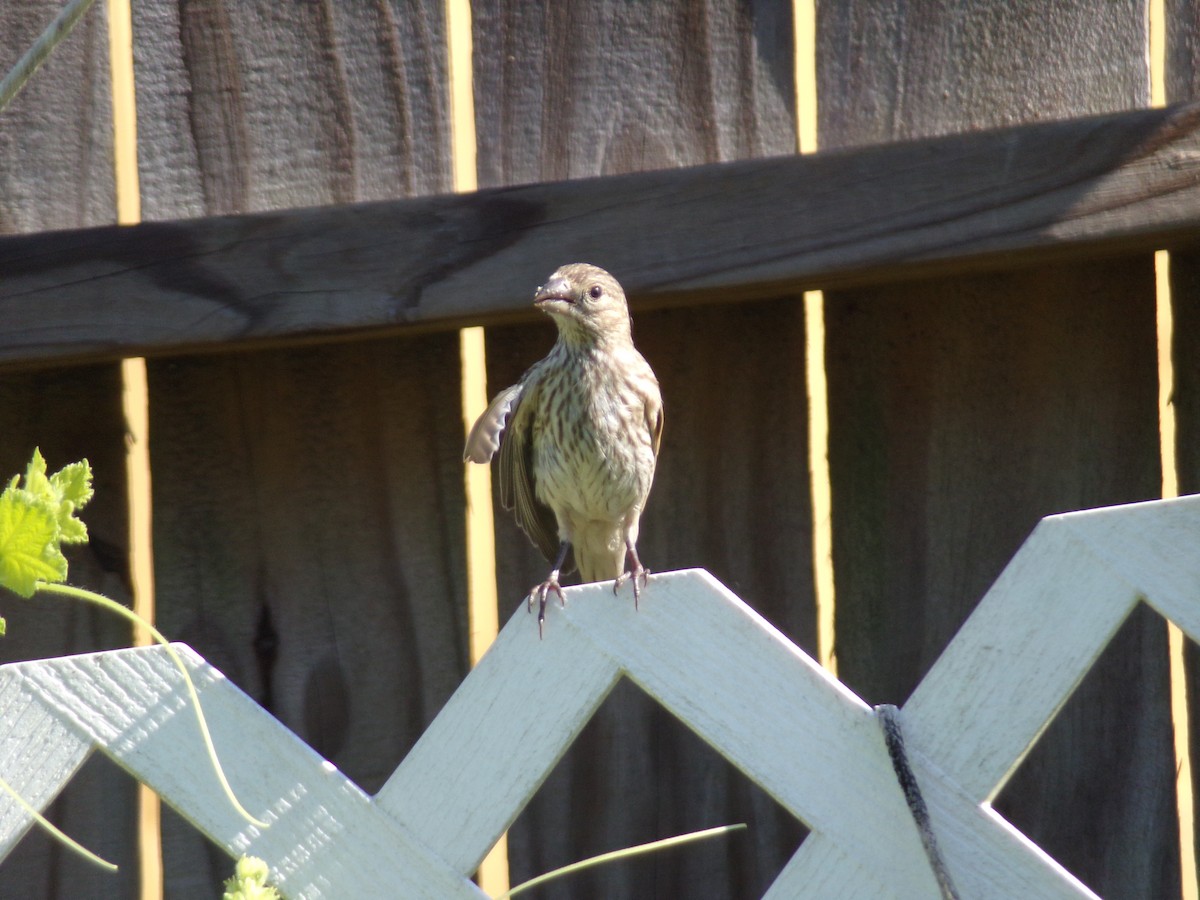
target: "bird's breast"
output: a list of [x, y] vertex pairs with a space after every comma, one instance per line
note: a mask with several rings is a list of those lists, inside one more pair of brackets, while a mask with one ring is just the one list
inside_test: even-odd
[[644, 505], [653, 477], [655, 461], [652, 440], [645, 423], [645, 402], [642, 388], [627, 371], [586, 361], [563, 365], [547, 373], [539, 392], [537, 413], [533, 425], [533, 474], [538, 498], [556, 511], [584, 519], [619, 522]]

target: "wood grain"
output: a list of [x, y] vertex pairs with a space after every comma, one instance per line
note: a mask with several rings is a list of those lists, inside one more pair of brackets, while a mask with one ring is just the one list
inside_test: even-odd
[[1148, 99], [1148, 75], [1145, 64], [1146, 8], [1140, 0], [1100, 3], [1082, 0], [1056, 6], [1052, 12], [1037, 4], [960, 3], [955, 0], [931, 0], [912, 7], [861, 1], [820, 5], [818, 12], [818, 79], [820, 115], [819, 138], [822, 148], [843, 148], [1124, 110], [1145, 105]]
[[[107, 30], [103, 13], [93, 10], [84, 16], [0, 116], [0, 235], [103, 225], [114, 220], [111, 107], [107, 53]], [[0, 10], [0, 70], [6, 74], [63, 7], [57, 0], [25, 0], [19, 3], [5, 3]]]
[[[0, 706], [16, 723], [0, 751], [0, 765], [8, 776], [23, 760], [26, 770], [19, 775], [39, 801], [68, 777], [80, 750], [97, 746], [181, 812], [229, 856], [254, 855], [270, 862], [271, 878], [287, 896], [314, 898], [356, 897], [378, 900], [400, 896], [484, 900], [485, 895], [411, 830], [404, 830], [335, 768], [187, 646], [176, 643], [174, 659], [162, 645], [31, 662], [0, 669]], [[198, 728], [189, 693], [175, 660], [189, 671], [225, 773], [240, 802], [268, 827], [251, 827], [224, 796]], [[7, 827], [29, 822], [0, 804], [0, 849], [11, 833]], [[55, 739], [54, 751], [41, 766], [29, 767], [47, 733]]]
[[[1190, 239], [1200, 221], [1200, 106], [1184, 106], [828, 153], [809, 158], [776, 158], [403, 200], [0, 238], [0, 300], [8, 313], [0, 327], [0, 363], [70, 361], [344, 337], [528, 318], [531, 289], [560, 258], [587, 258], [620, 274], [638, 309], [770, 297], [804, 288], [854, 285], [1160, 247]], [[146, 203], [160, 214], [192, 215], [207, 193], [181, 170], [174, 186], [184, 194], [175, 207], [147, 192]], [[324, 202], [325, 188], [299, 193], [307, 180], [283, 169], [280, 203]], [[679, 165], [710, 162], [686, 141]], [[175, 159], [166, 139], [142, 154], [149, 166], [160, 152]], [[242, 190], [226, 185], [209, 192], [225, 198]], [[150, 117], [153, 92], [139, 107]]]
[[180, 0], [141, 4], [134, 15], [139, 113], [140, 171], [144, 218], [153, 220], [381, 200], [451, 189], [445, 157], [448, 139], [447, 94], [440, 5], [434, 3], [300, 4], [281, 6]]
[[[84, 457], [92, 463], [96, 495], [80, 515], [89, 527], [90, 542], [69, 552], [70, 583], [94, 589], [120, 602], [129, 603], [123, 425], [120, 374], [117, 366], [108, 365], [63, 371], [11, 374], [0, 380], [0, 464], [3, 480], [23, 471], [35, 446], [40, 446], [51, 470]], [[52, 898], [68, 896], [134, 897], [137, 885], [135, 787], [129, 776], [104, 759], [92, 759], [50, 809], [49, 818], [89, 848], [122, 867], [115, 876], [97, 869], [62, 848], [39, 829], [28, 834], [0, 868], [0, 896]], [[7, 634], [0, 642], [0, 663], [127, 646], [133, 640], [127, 622], [97, 608], [58, 598], [40, 596], [27, 601], [5, 591], [0, 599], [0, 613], [7, 621]]]
[[[1102, 261], [827, 294], [835, 574], [838, 590], [837, 648], [840, 675], [870, 702], [903, 701], [1038, 517], [1052, 512], [1156, 496], [1158, 489], [1153, 273], [1150, 256], [1111, 253]], [[838, 101], [821, 104], [820, 142], [828, 148], [1127, 108], [1147, 104], [1145, 4], [1094, 2], [1059, 5], [1050, 16], [1043, 4], [855, 3], [820, 6], [818, 24], [819, 92]], [[1103, 897], [1179, 896], [1165, 629], [1152, 612], [1136, 612], [998, 798], [997, 809]], [[1002, 169], [996, 176], [1007, 183], [1016, 173]]]
[[[457, 339], [446, 333], [330, 346], [307, 346], [207, 357], [178, 356], [149, 363], [156, 565], [161, 628], [198, 648], [308, 743], [369, 792], [378, 789], [467, 671], [460, 412]], [[257, 229], [292, 218], [279, 209], [308, 205], [321, 232], [332, 226], [327, 214], [363, 223], [354, 204], [450, 190], [448, 118], [442, 2], [353, 4], [237, 4], [182, 1], [134, 4], [143, 207], [151, 219], [259, 213], [225, 223]], [[316, 299], [324, 277], [380, 270], [362, 249], [342, 258], [346, 268], [301, 243], [263, 244], [242, 247], [258, 260], [304, 259], [310, 283], [276, 309], [295, 324], [314, 312], [327, 328], [337, 322], [336, 302]], [[184, 821], [168, 815], [164, 830], [167, 893], [173, 897], [207, 897], [228, 873], [229, 860]], [[200, 247], [176, 253], [160, 246], [176, 262], [159, 273], [188, 293], [205, 283], [231, 298], [254, 283], [227, 260], [206, 275], [186, 262]], [[141, 226], [172, 244], [199, 221]], [[224, 330], [233, 320], [211, 309], [196, 318]], [[264, 312], [237, 302], [243, 313], [265, 322]], [[396, 253], [375, 234], [370, 238], [386, 256]], [[118, 300], [125, 321], [141, 317]]]
[[[12, 235], [107, 225], [115, 220], [107, 31], [102, 8], [88, 12], [7, 108], [0, 112], [0, 233]], [[96, 475], [96, 496], [83, 514], [91, 533], [91, 543], [70, 553], [70, 580], [127, 603], [124, 437], [119, 369], [105, 364], [64, 371], [7, 374], [0, 382], [0, 481], [23, 471], [35, 446], [40, 446], [52, 469], [86, 456]], [[78, 779], [51, 805], [50, 818], [75, 838], [122, 867], [116, 875], [105, 873], [71, 854], [40, 831], [30, 832], [0, 868], [0, 895], [37, 900], [72, 896], [133, 896], [137, 885], [135, 787], [127, 775], [103, 758], [87, 761]], [[59, 599], [22, 600], [5, 592], [0, 599], [0, 612], [8, 621], [8, 633], [0, 642], [0, 663], [125, 646], [132, 640], [127, 624], [109, 614]], [[57, 0], [0, 3], [0, 71], [6, 73], [62, 8]], [[0, 281], [8, 276], [0, 265]]]
[[[759, 211], [783, 210], [779, 194], [794, 160], [745, 162], [745, 157], [791, 153], [795, 145], [790, 7], [778, 3], [676, 2], [649, 4], [487, 2], [474, 4], [480, 185], [487, 187], [558, 178], [611, 177], [481, 194], [501, 204], [492, 215], [506, 248], [453, 266], [453, 297], [527, 310], [531, 289], [560, 263], [585, 259], [609, 268], [635, 296], [634, 337], [662, 381], [667, 420], [660, 466], [639, 540], [642, 558], [654, 570], [703, 564], [741, 591], [802, 643], [813, 642], [803, 367], [780, 374], [781, 357], [803, 358], [802, 316], [792, 300], [705, 309], [643, 311], [671, 291], [685, 304], [726, 297], [726, 286], [703, 293], [697, 285], [726, 266], [704, 256], [754, 244], [769, 226], [757, 213], [747, 219], [693, 206], [757, 198]], [[760, 896], [803, 834], [798, 823], [661, 707], [627, 681], [620, 682], [509, 833], [513, 883], [585, 855], [717, 824], [749, 821], [754, 838], [648, 857], [547, 887], [545, 896]], [[502, 389], [550, 348], [554, 329], [542, 319], [533, 325], [488, 329], [489, 391]], [[545, 565], [503, 511], [496, 524], [502, 616], [545, 574]], [[781, 452], [756, 470], [766, 431], [782, 417]], [[551, 190], [561, 199], [527, 208], [507, 205], [530, 190]], [[745, 402], [755, 389], [763, 392], [762, 405]], [[739, 360], [735, 368], [713, 364], [722, 358]], [[780, 173], [757, 181], [766, 166]]]
[[[240, 800], [271, 827], [250, 829], [218, 791], [175, 660], [163, 646], [22, 663], [0, 668], [0, 712], [13, 726], [0, 744], [0, 774], [19, 783], [34, 804], [45, 805], [94, 744], [187, 815], [216, 845], [266, 858], [283, 889], [296, 896], [481, 897], [467, 877], [622, 675], [639, 685], [814, 830], [764, 897], [930, 897], [938, 893], [882, 733], [880, 710], [871, 708], [708, 573], [695, 568], [656, 576], [640, 610], [612, 602], [611, 582], [568, 589], [565, 605], [547, 610], [554, 641], [545, 641], [520, 608], [373, 801], [185, 644], [173, 648], [198, 690], [218, 752]], [[1200, 496], [1056, 515], [1041, 521], [902, 709], [891, 711], [960, 896], [990, 900], [1097, 900], [1097, 896], [998, 816], [987, 801], [1135, 608], [1144, 601], [1200, 636], [1200, 558], [1190, 552], [1200, 534]], [[0, 796], [0, 855], [7, 851], [30, 818]], [[29, 766], [50, 735], [50, 754]]]
[[[644, 314], [634, 320], [635, 339], [659, 377], [667, 408], [668, 425], [639, 544], [642, 559], [657, 572], [703, 564], [798, 643], [815, 648], [807, 471], [803, 456], [807, 443], [803, 368], [785, 363], [803, 359], [803, 310], [788, 298], [774, 301]], [[510, 836], [514, 862], [534, 875], [572, 853], [554, 833], [557, 823], [577, 822], [570, 839], [586, 843], [575, 850], [654, 839], [654, 835], [732, 821], [752, 821], [755, 851], [738, 841], [716, 853], [694, 848], [684, 855], [633, 868], [628, 877], [658, 877], [682, 890], [692, 887], [690, 872], [703, 871], [712, 891], [731, 890], [730, 896], [760, 895], [800, 838], [796, 826], [766, 797], [729, 771], [728, 765], [628, 683], [621, 683]], [[502, 510], [496, 523], [501, 610], [505, 615], [529, 586], [544, 576], [545, 563]], [[538, 328], [489, 328], [489, 382], [493, 391], [514, 380], [553, 341], [553, 327], [547, 323]], [[605, 810], [605, 825], [586, 831], [578, 823], [587, 808]], [[698, 779], [708, 786], [703, 796], [687, 789]], [[518, 853], [540, 854], [525, 864]], [[712, 361], [739, 360], [729, 369]], [[536, 836], [522, 836], [521, 829], [538, 829]], [[517, 851], [521, 839], [533, 844]]]
[[507, 185], [591, 177], [782, 154], [795, 148], [795, 119], [792, 105], [792, 20], [788, 4], [752, 0], [748, 3], [661, 4], [523, 3], [518, 0], [491, 0], [473, 5], [479, 184]]

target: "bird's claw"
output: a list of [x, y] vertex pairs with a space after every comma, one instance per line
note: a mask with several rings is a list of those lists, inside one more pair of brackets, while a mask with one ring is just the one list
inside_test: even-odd
[[551, 592], [557, 594], [561, 605], [565, 608], [565, 598], [557, 577], [558, 572], [554, 572], [547, 580], [536, 586], [530, 592], [527, 599], [527, 609], [532, 612], [535, 597], [538, 602], [538, 617], [539, 639], [543, 637], [544, 630], [545, 612], [548, 597]]
[[614, 596], [618, 593], [621, 586], [627, 581], [632, 581], [635, 604], [635, 611], [638, 610], [641, 590], [646, 586], [650, 571], [637, 562], [632, 569], [621, 574], [614, 582]]

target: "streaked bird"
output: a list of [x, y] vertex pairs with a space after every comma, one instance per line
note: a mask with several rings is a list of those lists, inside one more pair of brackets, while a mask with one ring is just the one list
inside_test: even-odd
[[630, 579], [636, 604], [648, 575], [636, 552], [640, 518], [652, 485], [663, 428], [663, 407], [657, 378], [633, 343], [630, 318], [623, 288], [607, 271], [593, 265], [578, 263], [561, 266], [535, 294], [534, 305], [554, 319], [559, 335], [549, 354], [530, 368], [516, 384], [499, 393], [471, 429], [463, 454], [466, 461], [487, 464], [499, 452], [500, 497], [505, 508], [513, 510], [518, 524], [553, 565], [548, 577], [530, 591], [528, 603], [538, 602], [539, 634], [543, 626], [546, 602], [550, 592], [563, 599], [559, 578], [578, 567], [583, 582], [616, 579], [614, 591]]

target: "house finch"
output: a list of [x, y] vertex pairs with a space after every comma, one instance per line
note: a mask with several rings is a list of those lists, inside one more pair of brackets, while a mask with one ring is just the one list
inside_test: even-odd
[[[530, 368], [515, 385], [499, 393], [471, 429], [463, 454], [466, 461], [485, 464], [499, 451], [500, 495], [505, 508], [514, 510], [518, 524], [553, 565], [549, 577], [531, 590], [527, 602], [538, 601], [540, 634], [548, 595], [553, 592], [563, 601], [559, 578], [577, 565], [583, 582], [615, 579], [614, 592], [627, 580], [632, 580], [635, 606], [648, 574], [636, 554], [640, 517], [651, 487], [664, 424], [660, 388], [653, 371], [633, 345], [630, 318], [623, 289], [607, 271], [586, 263], [561, 266], [535, 294], [534, 305], [553, 318], [559, 333], [550, 354]], [[632, 566], [625, 570], [626, 555]]]

